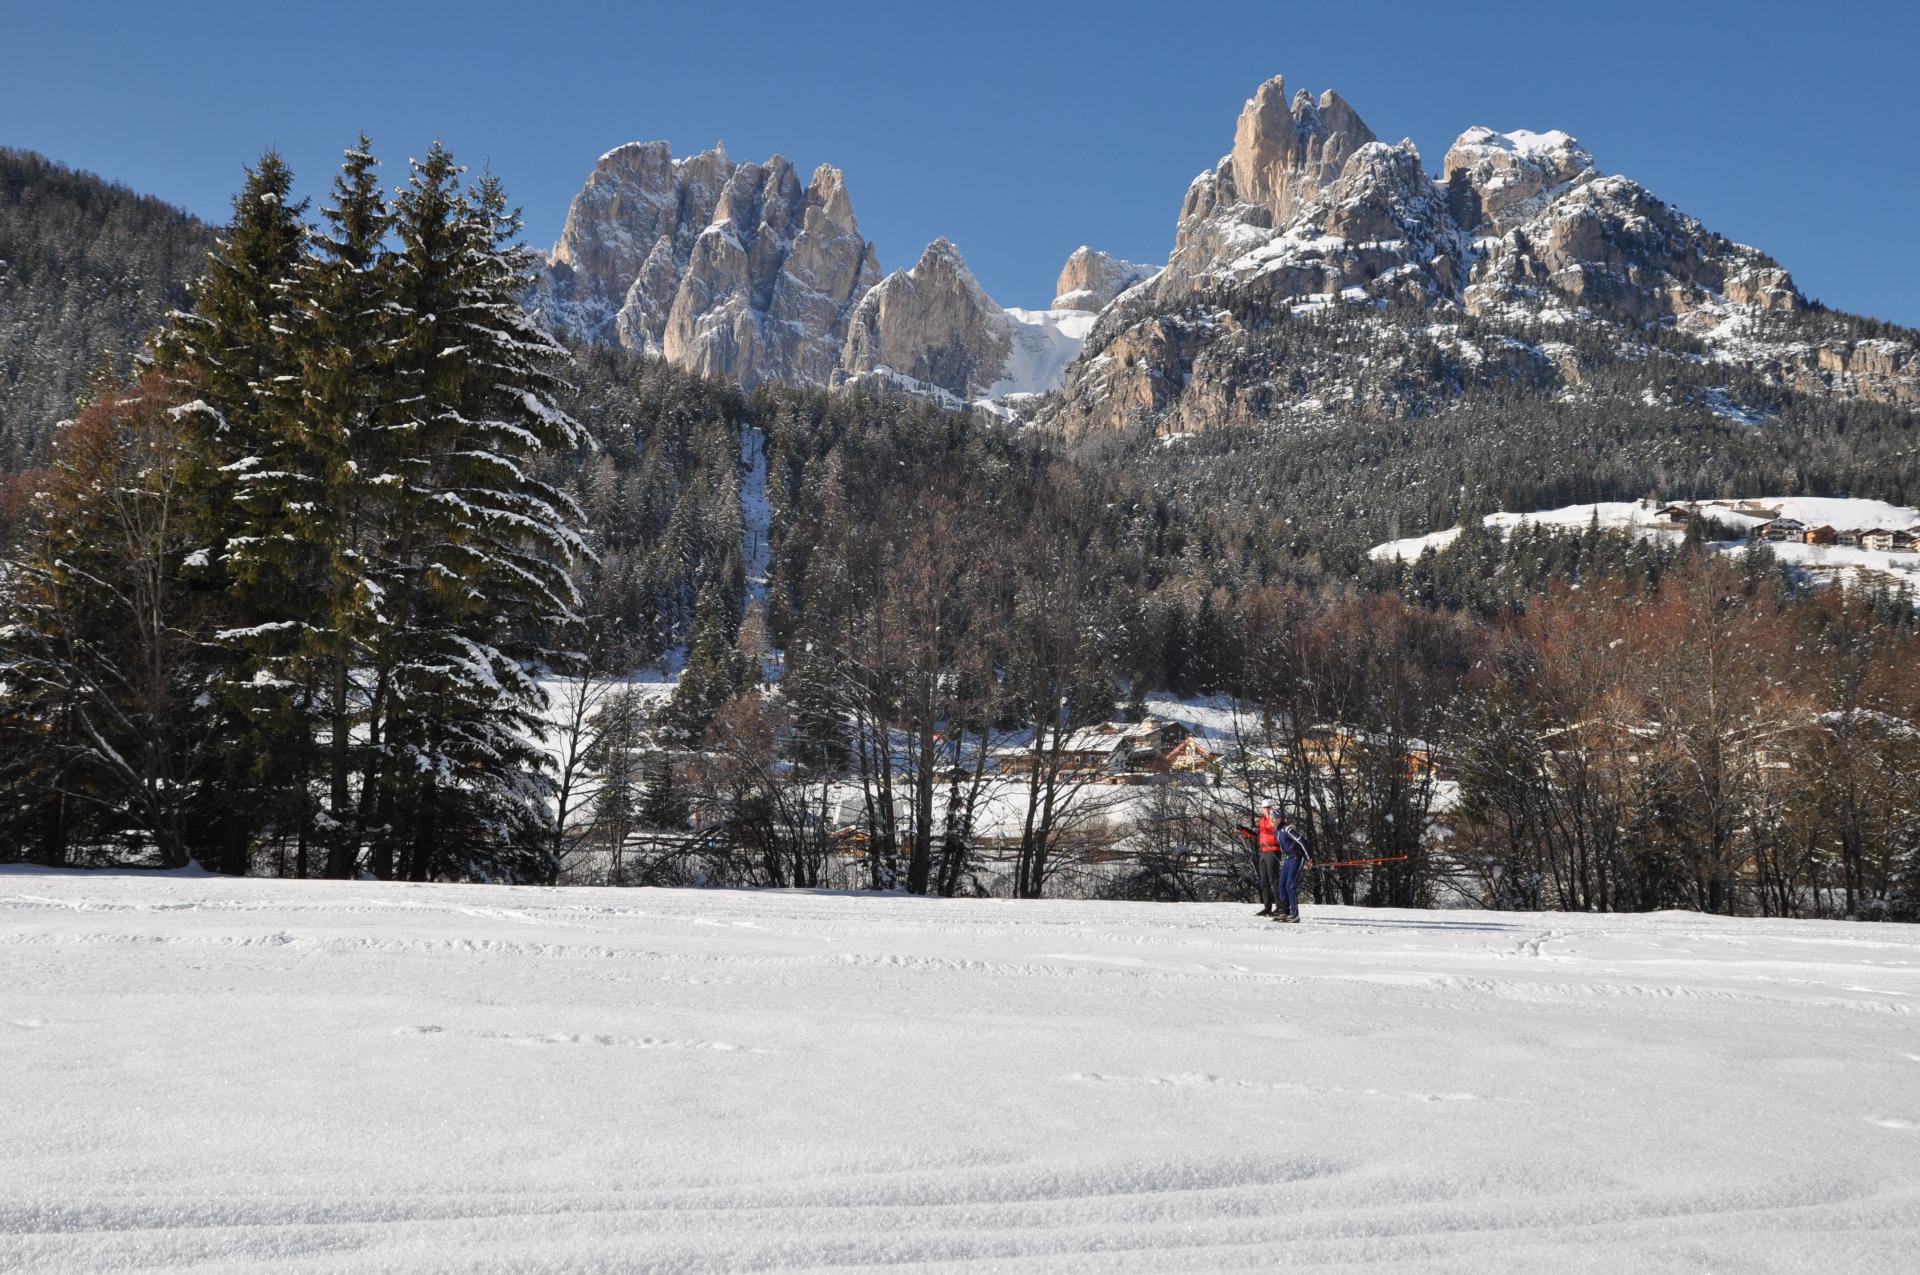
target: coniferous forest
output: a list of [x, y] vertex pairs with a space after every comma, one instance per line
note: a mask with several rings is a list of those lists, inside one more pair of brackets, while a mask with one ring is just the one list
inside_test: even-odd
[[[15, 353], [9, 401], [0, 664], [0, 858], [59, 865], [125, 862], [296, 877], [865, 887], [916, 892], [1194, 899], [1250, 895], [1252, 869], [1236, 830], [1262, 798], [1282, 801], [1322, 858], [1366, 865], [1313, 880], [1322, 902], [1911, 918], [1920, 902], [1920, 657], [1911, 595], [1890, 586], [1814, 587], [1760, 549], [1729, 555], [1711, 526], [1656, 540], [1598, 527], [1485, 532], [1481, 513], [1599, 499], [1776, 490], [1913, 498], [1897, 413], [1855, 405], [1848, 421], [1801, 403], [1797, 442], [1673, 430], [1670, 419], [1532, 399], [1515, 386], [1462, 388], [1443, 427], [1419, 413], [1279, 438], [1223, 429], [1171, 450], [1147, 436], [1069, 447], [1048, 433], [902, 396], [764, 386], [750, 392], [617, 349], [563, 347], [522, 309], [535, 275], [506, 188], [435, 146], [392, 184], [363, 138], [312, 201], [272, 152], [251, 168], [216, 244], [173, 222], [144, 239], [154, 281], [198, 275], [169, 318], [143, 292], [124, 320], [150, 336], [138, 361], [75, 372], [92, 354]], [[1125, 785], [1089, 773], [1086, 732], [1164, 714], [1169, 697], [1206, 705], [1216, 726], [1200, 767]], [[1400, 531], [1458, 521], [1458, 540], [1409, 562], [1375, 562], [1365, 548]], [[1330, 318], [1299, 324], [1298, 340], [1329, 350], [1357, 337]], [[68, 424], [38, 425], [55, 393]]]

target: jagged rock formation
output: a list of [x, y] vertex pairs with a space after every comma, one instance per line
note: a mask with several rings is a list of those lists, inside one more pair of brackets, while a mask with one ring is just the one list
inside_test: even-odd
[[[874, 249], [860, 234], [843, 175], [822, 165], [804, 187], [785, 158], [736, 165], [721, 148], [675, 160], [664, 142], [625, 145], [603, 156], [573, 205], [532, 304], [563, 336], [582, 341], [613, 341], [699, 373], [729, 377], [749, 387], [770, 380], [812, 385], [871, 383], [1003, 411], [1002, 400], [1058, 388], [1092, 321], [1092, 312], [1004, 311], [985, 294], [951, 243], [937, 239], [914, 268], [882, 279]], [[1091, 308], [1152, 270], [1090, 252], [1068, 263]]]
[[891, 275], [864, 297], [852, 318], [836, 384], [902, 389], [958, 405], [968, 404], [1004, 416], [1017, 415], [1041, 395], [1060, 387], [1096, 318], [1092, 311], [1057, 307], [1043, 312], [999, 307], [981, 288], [954, 245], [942, 238], [929, 245], [914, 268]]
[[853, 308], [881, 276], [873, 247], [860, 236], [842, 173], [823, 164], [804, 188], [790, 163], [778, 155], [763, 164], [734, 164], [722, 147], [676, 161], [664, 142], [623, 145], [603, 156], [571, 208], [534, 306], [556, 329], [576, 340], [614, 340], [630, 349], [658, 354], [689, 370], [731, 377], [748, 386], [770, 379], [823, 384], [831, 377]]
[[942, 237], [928, 246], [914, 268], [891, 274], [863, 298], [853, 314], [842, 356], [842, 371], [850, 378], [886, 371], [910, 382], [942, 390], [964, 402], [981, 395], [999, 379], [1012, 348], [1012, 319], [983, 292], [955, 246]]
[[1097, 313], [1123, 292], [1158, 273], [1158, 267], [1123, 260], [1082, 245], [1070, 255], [1060, 274], [1051, 308], [1057, 311], [1083, 311]]
[[[1920, 403], [1920, 353], [1898, 338], [1842, 330], [1810, 308], [1784, 269], [1760, 252], [1713, 234], [1627, 178], [1602, 175], [1587, 152], [1565, 133], [1466, 131], [1449, 149], [1438, 181], [1426, 173], [1411, 141], [1386, 145], [1337, 94], [1287, 96], [1283, 79], [1274, 78], [1245, 103], [1229, 154], [1187, 190], [1169, 263], [1150, 283], [1127, 292], [1102, 313], [1058, 401], [1042, 418], [1070, 435], [1143, 425], [1168, 433], [1272, 421], [1278, 408], [1402, 415], [1457, 388], [1461, 376], [1512, 379], [1535, 386], [1579, 383], [1583, 359], [1568, 342], [1540, 341], [1539, 328], [1610, 332], [1618, 349], [1655, 328], [1683, 334], [1719, 357], [1754, 366], [1780, 385], [1900, 404]], [[1405, 342], [1406, 367], [1328, 354], [1302, 362], [1279, 359], [1277, 325], [1334, 309], [1385, 315], [1410, 309], [1435, 316], [1422, 340]], [[1463, 343], [1448, 333], [1449, 317], [1469, 316], [1513, 331], [1496, 342]]]
[[[1019, 411], [1074, 436], [1141, 425], [1167, 434], [1335, 415], [1405, 416], [1433, 410], [1472, 384], [1519, 384], [1529, 393], [1571, 392], [1657, 337], [1682, 355], [1749, 369], [1773, 387], [1906, 406], [1920, 404], [1920, 344], [1906, 331], [1834, 315], [1808, 303], [1785, 270], [1759, 251], [1721, 238], [1625, 177], [1605, 175], [1566, 133], [1467, 129], [1431, 175], [1411, 141], [1383, 142], [1338, 94], [1293, 92], [1276, 76], [1244, 104], [1229, 152], [1186, 190], [1167, 264], [1158, 271], [1083, 247], [1065, 262], [1050, 311], [1003, 310], [984, 293], [950, 243], [938, 239], [912, 269], [882, 278], [873, 248], [861, 235], [841, 173], [823, 165], [805, 185], [785, 159], [736, 165], [721, 148], [675, 160], [664, 143], [626, 145], [604, 155], [573, 205], [534, 305], [568, 337], [611, 341], [750, 386], [771, 379], [814, 385], [882, 384], [1000, 411], [1019, 398]], [[1341, 321], [1379, 325], [1374, 341], [1296, 341], [1287, 323]]]

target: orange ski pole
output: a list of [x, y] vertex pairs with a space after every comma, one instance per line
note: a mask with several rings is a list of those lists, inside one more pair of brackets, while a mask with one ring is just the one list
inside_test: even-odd
[[1405, 855], [1348, 860], [1329, 863], [1311, 863], [1307, 866], [1320, 867], [1341, 867], [1370, 865], [1391, 862], [1405, 861], [1410, 857]]

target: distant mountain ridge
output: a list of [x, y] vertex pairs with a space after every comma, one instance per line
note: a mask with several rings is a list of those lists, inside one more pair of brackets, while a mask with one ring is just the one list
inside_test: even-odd
[[[1004, 310], [983, 292], [952, 243], [937, 239], [912, 268], [882, 276], [874, 247], [860, 235], [843, 174], [825, 165], [802, 187], [784, 158], [736, 166], [722, 148], [675, 160], [662, 142], [622, 147], [603, 158], [572, 206], [537, 305], [566, 334], [659, 354], [687, 369], [724, 374], [744, 384], [881, 385], [1035, 420], [1072, 440], [1143, 429], [1165, 436], [1342, 418], [1390, 418], [1434, 412], [1471, 388], [1513, 384], [1532, 394], [1588, 394], [1600, 366], [1613, 367], [1651, 339], [1780, 393], [1909, 409], [1920, 404], [1920, 340], [1912, 331], [1834, 313], [1806, 300], [1779, 262], [1713, 233], [1628, 178], [1602, 173], [1591, 154], [1564, 131], [1466, 129], [1430, 177], [1411, 141], [1385, 143], [1338, 93], [1293, 92], [1276, 76], [1245, 102], [1228, 153], [1186, 190], [1165, 266], [1137, 265], [1082, 247], [1064, 264], [1051, 311]], [[1381, 328], [1378, 340], [1318, 341], [1303, 360], [1298, 335], [1275, 336], [1288, 321], [1329, 317]], [[1688, 394], [1732, 420], [1767, 421], [1778, 405], [1735, 401], [1728, 386]], [[1635, 392], [1652, 400], [1670, 392], [1651, 381]]]
[[[887, 274], [859, 226], [847, 178], [829, 164], [804, 179], [784, 158], [738, 164], [721, 148], [678, 158], [660, 141], [619, 146], [602, 157], [576, 198], [529, 303], [566, 338], [635, 350], [748, 387], [771, 383], [902, 392], [1020, 420], [1072, 445], [1116, 451], [1114, 461], [1179, 501], [1337, 507], [1312, 534], [1359, 546], [1451, 524], [1464, 513], [1638, 497], [1778, 490], [1920, 502], [1920, 333], [1831, 310], [1805, 298], [1780, 262], [1715, 234], [1627, 178], [1606, 173], [1566, 132], [1468, 128], [1430, 174], [1411, 142], [1385, 143], [1339, 94], [1292, 92], [1276, 77], [1245, 102], [1226, 154], [1183, 193], [1164, 265], [1129, 263], [1084, 246], [1063, 263], [1050, 310], [1003, 308], [981, 288], [956, 245], [937, 238], [911, 267]], [[177, 210], [15, 151], [0, 191], [0, 295], [0, 468], [31, 464], [96, 367], [124, 364], [198, 271], [215, 232]]]
[[[1383, 143], [1335, 92], [1288, 94], [1277, 76], [1246, 102], [1229, 153], [1186, 191], [1168, 264], [1150, 285], [1131, 290], [1105, 310], [1048, 421], [1072, 437], [1140, 425], [1172, 435], [1270, 420], [1275, 405], [1266, 376], [1248, 376], [1265, 329], [1327, 309], [1431, 314], [1427, 338], [1438, 374], [1430, 394], [1379, 391], [1381, 367], [1363, 370], [1347, 359], [1283, 360], [1292, 401], [1316, 404], [1319, 414], [1396, 414], [1433, 408], [1458, 380], [1510, 379], [1538, 386], [1577, 387], [1592, 368], [1553, 330], [1604, 329], [1622, 357], [1654, 329], [1694, 342], [1703, 358], [1744, 366], [1782, 389], [1910, 407], [1920, 403], [1920, 353], [1910, 330], [1832, 321], [1803, 297], [1784, 268], [1764, 253], [1714, 234], [1626, 177], [1603, 175], [1588, 152], [1566, 133], [1469, 129], [1447, 150], [1440, 178], [1429, 177], [1412, 142]], [[1494, 349], [1454, 329], [1466, 317], [1508, 334]]]

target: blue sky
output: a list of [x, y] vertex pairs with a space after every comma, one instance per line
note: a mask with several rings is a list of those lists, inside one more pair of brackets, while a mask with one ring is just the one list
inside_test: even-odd
[[1384, 139], [1411, 136], [1435, 171], [1449, 141], [1468, 126], [1569, 130], [1587, 145], [1604, 171], [1628, 174], [1722, 233], [1773, 253], [1809, 293], [1838, 307], [1920, 326], [1920, 110], [1912, 89], [1920, 5], [1875, 2], [1515, 4], [1068, 3], [719, 4], [269, 4], [0, 2], [0, 144], [29, 147], [220, 219], [244, 162], [277, 144], [311, 191], [321, 190], [341, 149], [366, 128], [396, 182], [405, 159], [439, 136], [470, 164], [490, 163], [526, 210], [530, 241], [547, 247], [597, 155], [623, 141], [665, 138], [682, 154], [724, 139], [736, 160], [783, 153], [804, 169], [829, 161], [846, 170], [857, 215], [888, 269], [910, 265], [928, 239], [947, 234], [1002, 304], [1044, 305], [1062, 260], [1081, 241], [1141, 260], [1164, 260], [1184, 187], [1228, 148], [1239, 105], [1265, 77], [1285, 73], [1290, 87], [1337, 88]]

